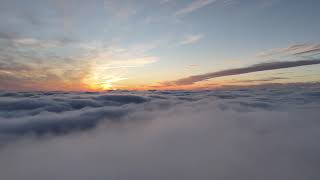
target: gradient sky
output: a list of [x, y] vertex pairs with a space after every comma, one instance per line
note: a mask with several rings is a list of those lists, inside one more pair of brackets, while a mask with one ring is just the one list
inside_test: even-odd
[[194, 83], [181, 85], [174, 82], [197, 75], [219, 72], [225, 70], [250, 67], [256, 64], [310, 60], [319, 60], [320, 54], [320, 23], [318, 23], [320, 15], [320, 1], [316, 0], [134, 0], [27, 0], [0, 0], [0, 90], [98, 90], [121, 89], [184, 89], [211, 88], [227, 85], [245, 85], [270, 83], [320, 82], [320, 66], [317, 62], [311, 65], [242, 74], [230, 75], [198, 81]]

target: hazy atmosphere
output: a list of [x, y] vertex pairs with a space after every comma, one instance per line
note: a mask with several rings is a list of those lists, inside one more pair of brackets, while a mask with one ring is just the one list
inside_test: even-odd
[[103, 180], [196, 180], [286, 180], [320, 180], [320, 145], [317, 141], [320, 137], [320, 23], [320, 1], [315, 0], [96, 0], [0, 0], [0, 180]]

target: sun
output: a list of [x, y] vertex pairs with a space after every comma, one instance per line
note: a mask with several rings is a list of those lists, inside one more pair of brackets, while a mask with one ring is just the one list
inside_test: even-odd
[[83, 77], [82, 81], [86, 89], [89, 89], [95, 91], [97, 91], [116, 90], [119, 85], [118, 82], [127, 79], [126, 74], [122, 71], [109, 70], [107, 65], [100, 65], [98, 66], [94, 61], [91, 65], [90, 63], [90, 69], [87, 74]]
[[112, 90], [113, 88], [112, 84], [108, 83], [104, 83], [100, 85], [102, 90]]
[[103, 90], [114, 90], [116, 89], [114, 85], [114, 83], [119, 82], [117, 81], [121, 81], [129, 78], [121, 77], [109, 76], [111, 77], [109, 77], [102, 81], [100, 85]]
[[108, 76], [104, 78], [101, 78], [101, 76], [90, 76], [86, 78], [83, 81], [86, 85], [87, 88], [96, 91], [100, 91], [113, 90], [117, 90], [116, 85], [115, 83], [122, 80], [128, 79], [129, 78], [122, 77]]

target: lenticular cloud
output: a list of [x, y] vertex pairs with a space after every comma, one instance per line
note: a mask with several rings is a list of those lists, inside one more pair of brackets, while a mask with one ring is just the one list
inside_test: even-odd
[[0, 92], [0, 178], [8, 180], [24, 179], [43, 180], [68, 179], [73, 180], [98, 179], [140, 180], [161, 179], [198, 179], [202, 180], [223, 179], [229, 180], [266, 179], [318, 180], [320, 176], [318, 169], [320, 165], [320, 146], [318, 142], [320, 135], [320, 84], [291, 85], [256, 87], [231, 90], [193, 91], [171, 91], [125, 92], [117, 91], [105, 93], [29, 92]]

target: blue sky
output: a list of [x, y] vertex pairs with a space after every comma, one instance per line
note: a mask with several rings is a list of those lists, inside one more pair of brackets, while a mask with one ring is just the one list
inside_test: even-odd
[[[34, 0], [30, 1], [2, 0], [0, 8], [0, 83], [11, 89], [69, 90], [133, 88], [146, 87], [159, 87], [163, 81], [173, 81], [181, 78], [233, 68], [239, 68], [265, 62], [280, 61], [289, 61], [319, 58], [320, 24], [318, 23], [320, 2], [315, 0], [182, 0], [133, 0], [129, 1], [119, 0], [94, 1]], [[275, 82], [295, 82], [318, 81], [313, 72], [319, 70], [319, 65], [314, 65], [279, 71], [289, 71], [283, 80], [275, 78]], [[263, 72], [260, 78], [257, 73], [253, 73], [248, 77], [242, 75], [209, 80], [210, 84], [218, 82], [218, 84], [233, 83], [234, 79], [250, 79], [278, 77], [279, 69], [272, 72]], [[292, 73], [306, 78], [291, 78]], [[202, 82], [198, 82], [202, 87], [207, 85]]]

